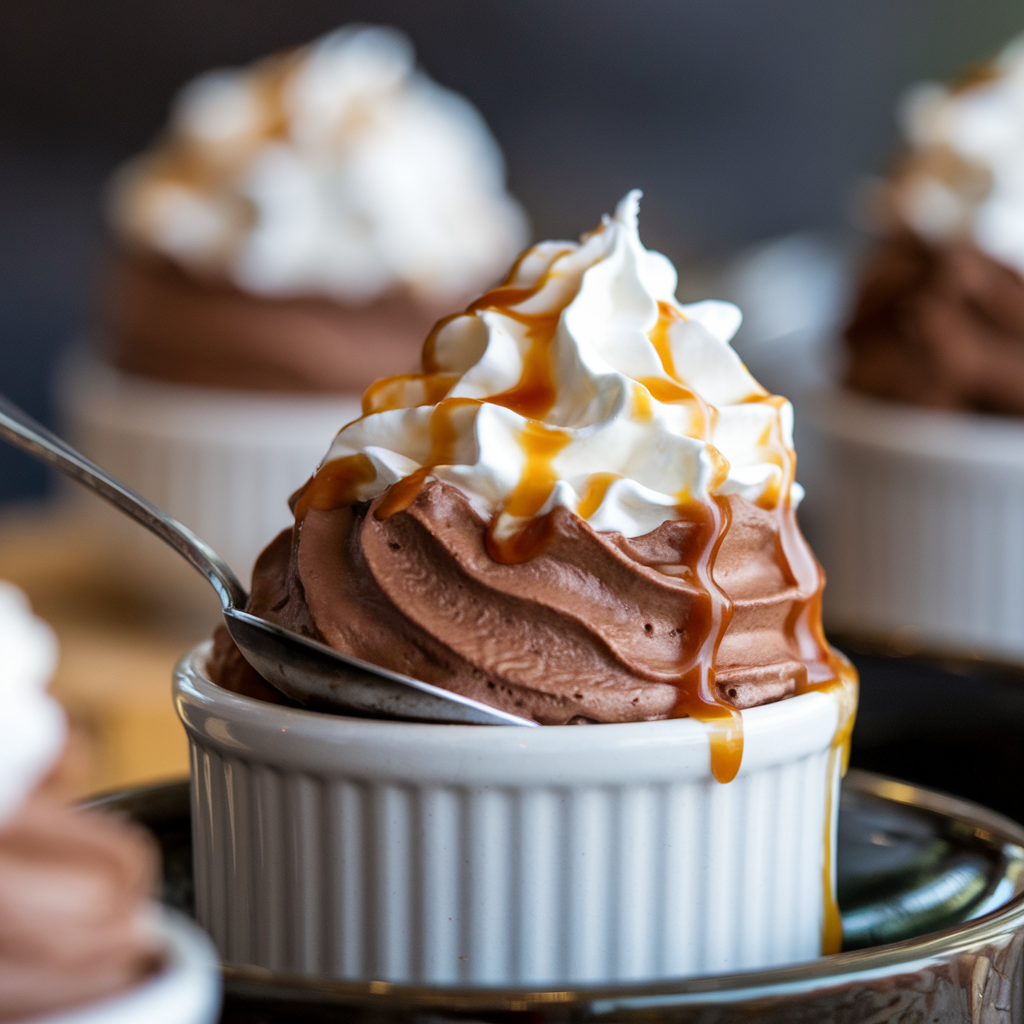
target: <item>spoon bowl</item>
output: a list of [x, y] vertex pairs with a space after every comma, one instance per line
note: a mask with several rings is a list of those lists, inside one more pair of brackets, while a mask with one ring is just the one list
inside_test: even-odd
[[246, 612], [248, 593], [227, 564], [207, 545], [183, 525], [107, 473], [39, 423], [4, 396], [0, 394], [0, 436], [43, 463], [89, 487], [166, 542], [204, 576], [217, 593], [227, 629], [246, 661], [272, 686], [299, 703], [319, 709], [372, 717], [458, 724], [537, 726], [536, 722], [350, 656]]

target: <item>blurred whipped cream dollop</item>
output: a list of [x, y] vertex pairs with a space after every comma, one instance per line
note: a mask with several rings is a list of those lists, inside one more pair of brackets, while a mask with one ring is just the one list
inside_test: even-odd
[[10, 583], [0, 581], [0, 743], [0, 828], [58, 759], [66, 738], [66, 721], [58, 703], [45, 691], [57, 663], [57, 641], [49, 625], [33, 615], [24, 594]]
[[[776, 507], [783, 495], [801, 493], [792, 478], [792, 408], [786, 400], [768, 394], [749, 373], [728, 343], [742, 320], [737, 307], [716, 300], [681, 306], [674, 297], [678, 275], [666, 257], [643, 248], [638, 235], [639, 191], [633, 191], [582, 242], [543, 242], [524, 253], [503, 285], [439, 325], [424, 349], [424, 373], [384, 379], [364, 394], [364, 416], [340, 430], [318, 475], [334, 475], [356, 501], [372, 500], [398, 481], [408, 481], [408, 501], [427, 475], [457, 487], [491, 526], [491, 538], [499, 545], [519, 535], [533, 518], [561, 505], [577, 513], [595, 529], [635, 538], [684, 515], [686, 503], [736, 494], [767, 507]], [[338, 500], [327, 480], [314, 480], [296, 506], [327, 507]], [[400, 484], [383, 501], [400, 504], [405, 492]]]
[[100, 1004], [79, 1014], [70, 1008], [90, 1006], [135, 986], [160, 968], [163, 956], [150, 896], [155, 885], [155, 865], [150, 843], [142, 832], [110, 815], [67, 806], [61, 796], [61, 784], [51, 776], [66, 743], [67, 725], [61, 708], [45, 691], [57, 662], [57, 643], [51, 628], [34, 616], [24, 595], [13, 585], [0, 581], [0, 1021], [114, 1019], [123, 1015]]
[[963, 82], [949, 86], [926, 82], [915, 87], [903, 98], [901, 114], [908, 150], [886, 187], [886, 204], [891, 214], [934, 245], [968, 240], [997, 260], [1024, 273], [1024, 36], [1007, 45], [996, 59]]
[[356, 26], [340, 29], [303, 48], [272, 56], [244, 69], [209, 71], [186, 86], [177, 98], [168, 131], [153, 149], [126, 165], [115, 179], [112, 194], [113, 225], [126, 243], [157, 252], [199, 276], [227, 280], [247, 291], [266, 296], [321, 295], [357, 305], [400, 289], [431, 305], [470, 294], [495, 279], [525, 242], [526, 222], [520, 207], [505, 191], [502, 155], [481, 117], [467, 100], [433, 82], [416, 67], [412, 47], [402, 34], [387, 28]]

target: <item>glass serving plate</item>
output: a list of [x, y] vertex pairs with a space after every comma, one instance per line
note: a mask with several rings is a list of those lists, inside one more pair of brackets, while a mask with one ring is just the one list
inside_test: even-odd
[[[845, 779], [840, 810], [838, 853], [838, 895], [844, 922], [843, 953], [775, 970], [627, 986], [557, 990], [420, 988], [376, 982], [341, 982], [285, 975], [250, 967], [225, 967], [224, 1024], [309, 1024], [332, 1021], [377, 1021], [440, 1024], [444, 1021], [549, 1022], [577, 1021], [724, 1024], [743, 1021], [946, 1022], [1008, 1023], [1024, 1019], [1024, 828], [994, 812], [967, 801], [855, 769]], [[107, 795], [92, 802], [127, 815], [152, 831], [164, 856], [164, 902], [190, 912], [192, 887], [188, 782], [183, 781]]]

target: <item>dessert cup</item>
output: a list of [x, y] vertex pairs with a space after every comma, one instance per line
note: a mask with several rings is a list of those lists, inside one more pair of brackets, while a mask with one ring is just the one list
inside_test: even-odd
[[980, 655], [1017, 662], [1024, 660], [1022, 571], [1024, 560], [1017, 524], [1024, 507], [1024, 248], [1021, 220], [1022, 124], [1019, 113], [1024, 77], [1024, 38], [1017, 38], [982, 66], [969, 69], [950, 84], [919, 83], [906, 93], [898, 106], [905, 141], [887, 173], [866, 192], [864, 210], [874, 234], [858, 276], [855, 298], [843, 333], [847, 357], [842, 390], [830, 382], [804, 405], [806, 431], [799, 439], [812, 464], [800, 464], [808, 499], [800, 515], [831, 580], [823, 611], [828, 627], [895, 644], [898, 649]]
[[203, 643], [181, 661], [173, 678], [176, 705], [190, 738], [197, 915], [228, 962], [320, 977], [445, 985], [568, 984], [646, 980], [759, 968], [815, 958], [827, 944], [838, 950], [833, 892], [837, 794], [851, 710], [843, 699], [851, 688], [812, 692], [743, 711], [744, 753], [738, 777], [724, 785], [711, 776], [709, 725], [692, 718], [598, 726], [477, 727], [356, 719], [271, 705], [224, 690], [209, 680], [205, 665], [211, 645]]
[[1012, 662], [1024, 662], [1024, 588], [1024, 547], [1019, 526], [1024, 518], [1024, 422], [1008, 417], [930, 410], [874, 398], [839, 388], [819, 391], [802, 403], [803, 431], [814, 459], [804, 476], [808, 494], [800, 519], [829, 577], [823, 612], [827, 628], [886, 642], [906, 650], [918, 648], [951, 653], [975, 653]]
[[211, 1024], [218, 1019], [221, 999], [221, 986], [217, 968], [217, 956], [207, 936], [183, 915], [161, 908], [159, 912], [159, 932], [163, 941], [164, 961], [161, 970], [133, 989], [101, 1001], [42, 1017], [32, 1017], [33, 1024], [177, 1024]]
[[[248, 579], [255, 556], [292, 519], [286, 497], [307, 479], [339, 427], [360, 414], [360, 395], [287, 394], [235, 391], [174, 383], [126, 373], [82, 351], [66, 360], [58, 382], [59, 411], [70, 439], [81, 451], [194, 531], [220, 553], [242, 579]], [[159, 597], [179, 602], [209, 601], [208, 586], [174, 552], [111, 508], [75, 488], [74, 499], [94, 526], [100, 543], [112, 550], [111, 568]]]
[[[355, 24], [241, 68], [212, 70], [187, 83], [174, 100], [166, 128], [152, 144], [115, 173], [107, 198], [111, 243], [93, 358], [77, 359], [60, 387], [63, 418], [80, 447], [207, 539], [245, 579], [255, 556], [288, 521], [286, 496], [310, 476], [338, 427], [359, 413], [359, 394], [377, 375], [413, 370], [419, 345], [435, 320], [497, 277], [527, 238], [525, 216], [505, 189], [503, 157], [481, 116], [464, 98], [434, 83], [418, 65], [409, 39], [393, 29]], [[108, 517], [102, 528], [134, 583], [147, 579], [157, 593], [195, 602], [199, 586], [159, 545]]]

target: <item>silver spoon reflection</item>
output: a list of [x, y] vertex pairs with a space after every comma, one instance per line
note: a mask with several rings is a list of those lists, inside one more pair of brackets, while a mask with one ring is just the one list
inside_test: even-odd
[[32, 456], [89, 487], [169, 544], [205, 577], [218, 594], [226, 626], [244, 658], [267, 681], [300, 704], [382, 718], [469, 724], [537, 726], [534, 722], [440, 688], [360, 660], [245, 612], [248, 593], [222, 558], [184, 526], [108, 474], [40, 424], [4, 396], [0, 394], [0, 436]]

